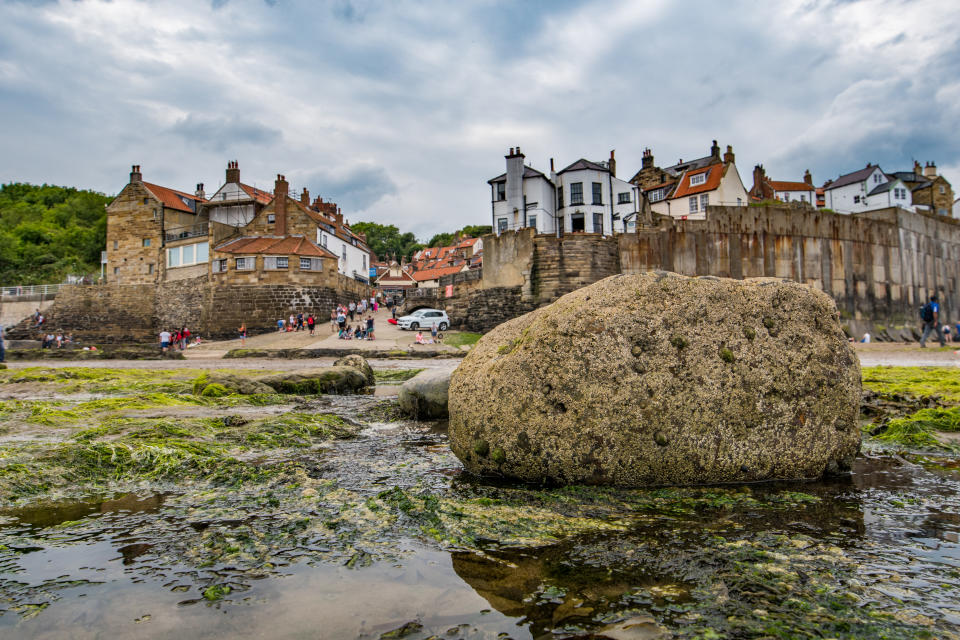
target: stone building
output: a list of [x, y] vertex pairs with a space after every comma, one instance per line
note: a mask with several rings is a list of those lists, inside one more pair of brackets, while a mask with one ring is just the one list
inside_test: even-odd
[[816, 206], [817, 198], [816, 191], [810, 171], [806, 171], [802, 182], [773, 180], [767, 177], [763, 165], [758, 163], [753, 170], [753, 185], [748, 193], [752, 202], [759, 202], [768, 201], [797, 202], [806, 203], [812, 206]]
[[900, 179], [910, 191], [914, 207], [918, 210], [933, 213], [944, 216], [952, 216], [954, 197], [951, 184], [941, 175], [937, 175], [937, 169], [934, 162], [926, 162], [923, 167], [915, 160], [913, 171], [899, 172], [893, 172], [890, 176]]
[[[106, 275], [108, 281], [120, 284], [148, 284], [163, 281], [165, 277], [165, 263], [161, 258], [161, 252], [168, 237], [177, 242], [190, 238], [205, 237], [207, 232], [205, 226], [200, 233], [192, 234], [203, 217], [198, 211], [204, 201], [202, 193], [192, 194], [143, 181], [140, 165], [133, 165], [129, 182], [106, 208], [107, 218]], [[180, 244], [196, 244], [194, 241]]]

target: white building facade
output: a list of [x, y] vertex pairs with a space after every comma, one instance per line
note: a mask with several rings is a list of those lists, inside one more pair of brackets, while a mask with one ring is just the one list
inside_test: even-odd
[[850, 214], [896, 206], [913, 211], [912, 194], [901, 179], [888, 177], [879, 166], [869, 165], [864, 169], [848, 174], [842, 175], [824, 186], [824, 206], [838, 213]]
[[518, 147], [506, 155], [507, 173], [487, 181], [491, 188], [492, 222], [495, 233], [524, 228], [535, 228], [540, 234], [574, 233], [582, 232], [606, 235], [625, 231], [627, 222], [639, 209], [641, 195], [638, 187], [615, 177], [616, 162], [612, 151], [609, 162], [597, 163], [581, 159], [558, 172], [553, 172], [552, 159], [550, 176], [525, 165], [524, 156]]

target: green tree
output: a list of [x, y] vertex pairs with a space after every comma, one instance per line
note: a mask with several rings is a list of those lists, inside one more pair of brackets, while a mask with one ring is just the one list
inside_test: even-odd
[[385, 260], [394, 255], [399, 260], [403, 257], [410, 259], [414, 253], [423, 248], [412, 232], [401, 233], [395, 225], [386, 225], [370, 222], [358, 222], [351, 225], [351, 229], [355, 232], [366, 234], [367, 244], [380, 260]]
[[427, 247], [438, 247], [449, 246], [453, 244], [455, 239], [455, 233], [440, 233], [434, 235], [426, 244]]
[[112, 198], [95, 192], [44, 184], [39, 186], [22, 183], [0, 185], [0, 284], [37, 284], [62, 282], [67, 275], [83, 275], [96, 273], [99, 269], [99, 256], [106, 243], [106, 219], [105, 206]]

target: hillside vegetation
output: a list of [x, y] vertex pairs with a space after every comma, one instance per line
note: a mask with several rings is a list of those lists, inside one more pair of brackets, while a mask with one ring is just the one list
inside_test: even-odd
[[98, 274], [100, 266], [100, 253], [105, 247], [106, 216], [104, 207], [112, 199], [102, 194], [86, 190], [48, 185], [39, 186], [22, 183], [0, 185], [0, 285], [61, 283], [67, 275]]

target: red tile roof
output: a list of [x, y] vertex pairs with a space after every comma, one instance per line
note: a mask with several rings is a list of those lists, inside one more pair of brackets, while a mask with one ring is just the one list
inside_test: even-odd
[[[700, 169], [689, 171], [683, 175], [671, 199], [674, 199], [696, 194], [716, 190], [719, 186], [725, 170], [725, 165], [721, 163], [716, 163]], [[691, 187], [690, 182], [692, 176], [707, 174], [705, 182]]]
[[450, 266], [426, 269], [413, 273], [412, 275], [415, 280], [419, 282], [438, 279], [443, 276], [459, 273], [463, 270], [463, 265], [456, 266]]
[[478, 238], [468, 238], [461, 241], [457, 247], [460, 248], [464, 248], [472, 246], [477, 242]]
[[768, 180], [768, 184], [776, 191], [813, 191], [814, 187], [804, 182], [780, 181]]
[[195, 195], [164, 187], [152, 183], [142, 182], [143, 186], [158, 200], [166, 207], [190, 213], [195, 213], [195, 210], [185, 203], [183, 199], [191, 200], [195, 203], [207, 201]]
[[245, 184], [240, 183], [240, 187], [249, 196], [262, 204], [269, 204], [272, 200], [274, 196], [273, 193], [267, 192]]
[[337, 258], [337, 256], [328, 250], [301, 236], [266, 237], [260, 236], [247, 236], [230, 241], [214, 249], [223, 253], [240, 254], [296, 255], [301, 256]]

